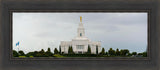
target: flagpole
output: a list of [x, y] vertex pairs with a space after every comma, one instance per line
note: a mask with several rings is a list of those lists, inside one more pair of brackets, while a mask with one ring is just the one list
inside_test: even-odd
[[19, 51], [19, 45], [18, 47], [18, 53]]

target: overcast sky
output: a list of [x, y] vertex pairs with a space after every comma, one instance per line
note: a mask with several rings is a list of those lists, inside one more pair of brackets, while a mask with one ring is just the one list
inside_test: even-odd
[[24, 51], [26, 53], [32, 51], [39, 51], [44, 48], [45, 52], [49, 46], [53, 52], [54, 48], [58, 48], [60, 43], [60, 41], [72, 41], [70, 40], [77, 36], [77, 31], [78, 25], [80, 21], [80, 16], [82, 16], [82, 22], [84, 23], [85, 31], [85, 36], [89, 38], [92, 41], [101, 41], [102, 48], [103, 46], [107, 52], [109, 48], [112, 48], [116, 50], [116, 48], [123, 49], [129, 49], [131, 53], [132, 51], [138, 52], [142, 52], [146, 51], [147, 47], [147, 13], [119, 13], [100, 13], [102, 12], [96, 13], [72, 13], [44, 13], [28, 13], [22, 12], [24, 13], [13, 13], [13, 49], [16, 50], [19, 48], [15, 46], [18, 41], [20, 42], [19, 49]]

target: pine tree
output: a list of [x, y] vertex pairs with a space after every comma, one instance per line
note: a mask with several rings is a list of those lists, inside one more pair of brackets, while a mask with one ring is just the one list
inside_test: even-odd
[[111, 47], [108, 52], [110, 56], [114, 56], [115, 54], [115, 49], [114, 51]]
[[98, 46], [96, 44], [96, 54], [98, 54]]
[[72, 46], [69, 46], [68, 50], [68, 54], [74, 54]]
[[46, 52], [46, 56], [48, 56], [48, 57], [53, 55], [53, 54], [50, 49], [49, 47], [48, 50]]
[[129, 54], [129, 50], [127, 49], [123, 49], [125, 50], [120, 50], [120, 52], [122, 56], [127, 56], [125, 55]]
[[15, 50], [13, 50], [13, 57], [18, 57], [19, 55], [17, 51]]
[[87, 54], [91, 54], [91, 50], [90, 45], [88, 45], [88, 49]]
[[50, 48], [48, 48], [47, 52], [51, 52]]
[[72, 46], [70, 47], [71, 53], [72, 54], [74, 54]]
[[68, 54], [70, 54], [71, 50], [69, 45], [68, 50]]
[[46, 56], [45, 53], [44, 49], [40, 49], [42, 50], [40, 51], [36, 54], [38, 57], [45, 57]]
[[18, 52], [20, 56], [25, 56], [24, 52], [21, 50]]
[[135, 55], [133, 56], [137, 55], [137, 52], [132, 52], [132, 55]]
[[147, 57], [147, 52], [143, 52], [143, 57]]
[[100, 54], [104, 55], [105, 53], [105, 49], [103, 47], [102, 50]]
[[118, 48], [116, 50], [116, 56], [120, 56], [120, 52]]
[[59, 46], [59, 52], [61, 55], [61, 46]]
[[54, 54], [58, 54], [58, 51], [56, 47], [54, 50]]

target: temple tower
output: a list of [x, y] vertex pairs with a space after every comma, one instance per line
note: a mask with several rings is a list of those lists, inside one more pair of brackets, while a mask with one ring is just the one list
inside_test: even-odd
[[82, 20], [82, 16], [80, 16], [80, 21], [77, 31], [77, 36], [80, 37], [85, 37], [85, 30], [83, 26]]

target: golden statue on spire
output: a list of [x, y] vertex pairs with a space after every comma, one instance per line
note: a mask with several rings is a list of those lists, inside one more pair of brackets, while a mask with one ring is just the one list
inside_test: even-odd
[[80, 21], [82, 24], [82, 16], [80, 16]]

